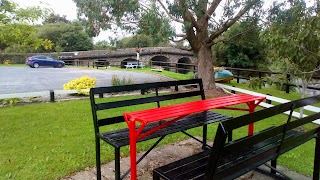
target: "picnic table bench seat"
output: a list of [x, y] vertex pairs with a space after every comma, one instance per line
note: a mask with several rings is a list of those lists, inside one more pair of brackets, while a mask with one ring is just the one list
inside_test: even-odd
[[[288, 151], [316, 137], [313, 179], [319, 180], [320, 164], [320, 127], [316, 126], [309, 130], [302, 130], [298, 128], [320, 118], [320, 112], [298, 119], [292, 121], [291, 116], [294, 109], [320, 102], [320, 96], [315, 96], [278, 105], [273, 107], [235, 118], [220, 122], [217, 130], [212, 148], [199, 153], [171, 163], [153, 170], [153, 179], [157, 180], [162, 179], [171, 180], [206, 179], [204, 180], [221, 179], [234, 179], [242, 175], [251, 170], [255, 169], [266, 162], [271, 161], [271, 170], [270, 175], [286, 179], [290, 178], [276, 170], [277, 158]], [[270, 121], [270, 117], [283, 113], [286, 111], [290, 111], [287, 122], [276, 126], [271, 126], [257, 132], [250, 136], [246, 136], [229, 142], [226, 141], [228, 133], [251, 123], [256, 123], [260, 121]]]
[[[100, 141], [101, 139], [115, 148], [115, 179], [121, 179], [130, 172], [128, 171], [121, 176], [120, 169], [120, 148], [129, 144], [129, 132], [128, 128], [105, 131], [100, 129], [107, 126], [114, 125], [120, 123], [124, 123], [125, 121], [123, 116], [106, 117], [102, 115], [101, 111], [111, 114], [112, 111], [119, 111], [117, 108], [129, 106], [132, 108], [138, 105], [149, 103], [154, 103], [154, 107], [160, 107], [164, 101], [177, 100], [177, 99], [194, 97], [200, 100], [205, 98], [203, 86], [201, 79], [194, 79], [190, 80], [170, 81], [117, 86], [90, 88], [90, 94], [91, 106], [95, 131], [96, 151], [97, 179], [101, 179]], [[203, 148], [208, 146], [206, 142], [207, 136], [207, 124], [228, 119], [232, 117], [226, 115], [215, 113], [211, 111], [205, 111], [187, 116], [172, 124], [146, 137], [139, 139], [139, 142], [155, 138], [159, 138], [155, 145], [148, 150], [146, 154], [153, 148], [167, 135], [178, 132], [182, 132], [189, 136], [194, 138], [197, 140], [202, 142]], [[150, 92], [145, 96], [139, 96], [136, 98], [129, 97], [128, 99], [111, 102], [107, 102], [108, 98], [101, 99], [105, 94], [120, 93], [135, 91], [139, 90], [143, 94]], [[186, 129], [202, 126], [203, 137], [202, 140], [197, 139], [185, 131]], [[161, 121], [154, 123], [148, 123], [144, 129], [144, 131], [151, 129], [159, 123], [163, 123]], [[167, 91], [164, 93], [160, 93], [160, 89], [174, 89], [174, 91]]]

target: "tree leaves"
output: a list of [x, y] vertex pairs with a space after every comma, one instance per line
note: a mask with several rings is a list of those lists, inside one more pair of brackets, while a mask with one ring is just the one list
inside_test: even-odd
[[37, 29], [33, 26], [28, 23], [33, 23], [43, 16], [46, 9], [41, 9], [38, 7], [19, 8], [17, 4], [6, 0], [2, 0], [0, 8], [0, 39], [2, 50], [6, 48], [6, 52], [14, 51], [15, 52], [26, 52], [34, 50], [39, 48], [42, 46], [45, 48], [51, 48], [52, 46], [51, 42], [40, 38], [36, 37]]

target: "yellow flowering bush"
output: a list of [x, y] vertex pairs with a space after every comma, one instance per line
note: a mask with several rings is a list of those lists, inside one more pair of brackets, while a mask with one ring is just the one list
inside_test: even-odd
[[65, 91], [66, 90], [78, 90], [78, 94], [87, 95], [89, 95], [89, 92], [84, 90], [85, 89], [89, 89], [95, 87], [96, 82], [96, 78], [92, 78], [88, 76], [83, 76], [79, 78], [78, 78], [67, 83], [63, 85]]
[[12, 63], [11, 60], [5, 60], [4, 59], [3, 64], [8, 65]]

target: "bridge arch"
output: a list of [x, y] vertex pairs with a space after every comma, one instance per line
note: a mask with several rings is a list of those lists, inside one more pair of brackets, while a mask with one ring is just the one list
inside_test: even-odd
[[189, 72], [192, 72], [193, 70], [193, 66], [191, 65], [186, 65], [188, 64], [192, 64], [192, 60], [190, 58], [184, 57], [182, 58], [180, 58], [177, 63], [176, 66], [177, 69], [179, 73], [181, 73], [185, 74]]
[[151, 62], [150, 65], [153, 66], [160, 66], [164, 67], [164, 69], [168, 70], [169, 68], [169, 62], [170, 62], [168, 57], [160, 55], [159, 56], [155, 56], [151, 58]]
[[136, 59], [132, 58], [127, 58], [123, 60], [122, 59], [120, 66], [121, 68], [125, 68], [125, 64], [126, 66], [128, 62], [133, 62], [138, 61]]

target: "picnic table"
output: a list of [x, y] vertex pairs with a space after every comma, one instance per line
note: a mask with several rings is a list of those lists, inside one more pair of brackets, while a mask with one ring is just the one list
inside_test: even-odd
[[132, 68], [138, 68], [139, 67], [143, 68], [145, 65], [144, 66], [142, 62], [127, 62], [127, 64], [123, 66], [127, 67], [126, 68], [126, 69], [130, 68], [134, 69]]
[[[250, 112], [248, 113], [254, 112], [255, 108], [266, 98], [261, 96], [256, 96], [245, 94], [236, 94], [238, 95], [233, 95], [197, 101], [156, 108], [128, 113], [124, 113], [124, 118], [127, 124], [129, 129], [130, 143], [130, 152], [131, 180], [137, 180], [136, 165], [136, 142], [140, 139], [150, 135], [159, 130], [170, 125], [184, 117], [188, 115], [196, 113], [213, 109], [219, 109], [242, 110]], [[168, 119], [167, 123], [160, 124], [152, 129], [145, 132], [143, 130], [145, 126], [149, 123], [156, 122], [164, 119]], [[229, 107], [238, 104], [247, 104], [248, 108], [243, 108]], [[248, 128], [248, 135], [254, 134], [253, 133], [254, 126], [251, 123]], [[136, 128], [136, 122], [138, 122], [142, 125], [137, 129]]]

